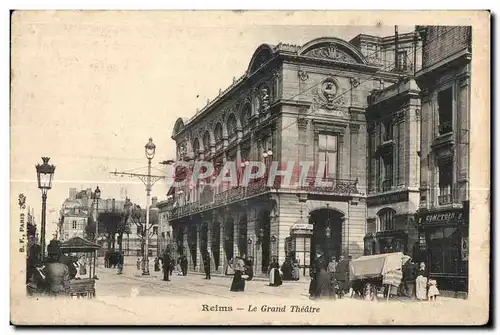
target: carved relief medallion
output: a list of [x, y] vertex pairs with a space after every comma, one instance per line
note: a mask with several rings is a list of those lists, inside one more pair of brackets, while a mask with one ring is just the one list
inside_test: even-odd
[[319, 107], [324, 108], [330, 110], [334, 110], [341, 106], [345, 104], [345, 97], [341, 94], [339, 94], [339, 86], [337, 81], [333, 78], [328, 78], [323, 81], [313, 93], [314, 97], [314, 101]]

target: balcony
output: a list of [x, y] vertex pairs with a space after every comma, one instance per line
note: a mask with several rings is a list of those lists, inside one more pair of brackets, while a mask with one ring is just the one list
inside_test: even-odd
[[246, 187], [240, 185], [217, 194], [213, 197], [213, 201], [203, 202], [198, 201], [189, 203], [171, 210], [169, 218], [175, 219], [211, 209], [223, 206], [239, 201], [264, 194], [274, 190], [286, 192], [290, 192], [305, 191], [309, 193], [322, 193], [340, 195], [345, 195], [359, 194], [357, 187], [357, 181], [353, 180], [329, 179], [322, 180], [322, 184], [316, 182], [314, 178], [308, 178], [303, 185], [295, 185], [281, 186], [280, 182], [276, 181], [272, 187], [267, 185], [267, 179], [262, 178], [249, 183]]
[[438, 196], [438, 203], [440, 206], [444, 205], [448, 205], [452, 203], [452, 198], [451, 194], [446, 194], [448, 195], [442, 195]]
[[391, 190], [393, 185], [392, 186], [393, 182], [392, 184], [392, 179], [387, 179], [382, 182], [382, 191], [384, 192], [389, 191]]

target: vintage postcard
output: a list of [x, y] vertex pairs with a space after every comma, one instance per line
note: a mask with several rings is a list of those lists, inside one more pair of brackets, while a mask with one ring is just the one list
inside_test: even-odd
[[490, 189], [490, 13], [486, 11], [369, 11], [20, 11], [11, 14], [11, 269], [11, 322], [16, 325], [476, 325], [489, 321]]

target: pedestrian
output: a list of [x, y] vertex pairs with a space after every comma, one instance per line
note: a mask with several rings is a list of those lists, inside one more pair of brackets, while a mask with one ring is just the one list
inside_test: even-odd
[[431, 302], [435, 302], [440, 293], [439, 292], [437, 285], [437, 281], [433, 279], [430, 279], [428, 282], [428, 295], [429, 299]]
[[176, 265], [175, 258], [171, 256], [170, 257], [170, 263], [169, 270], [170, 272], [169, 274], [171, 277], [175, 268], [175, 263]]
[[170, 281], [169, 277], [170, 271], [171, 261], [171, 257], [169, 251], [167, 250], [164, 255], [163, 260], [164, 260], [163, 265], [163, 281]]
[[234, 267], [236, 260], [235, 258], [231, 257], [228, 262], [226, 266], [225, 273], [225, 275], [234, 275]]
[[210, 262], [211, 260], [208, 252], [205, 252], [204, 255], [203, 259], [204, 263], [205, 279], [211, 280], [210, 271]]
[[137, 258], [136, 267], [137, 265], [137, 270], [141, 270], [141, 259], [139, 258]]
[[282, 285], [282, 275], [280, 269], [279, 264], [275, 256], [269, 267], [269, 286], [273, 286], [278, 287]]
[[186, 256], [184, 255], [182, 255], [181, 265], [182, 275], [185, 276], [187, 275], [188, 264], [188, 260]]
[[300, 265], [298, 260], [294, 256], [292, 259], [292, 280], [297, 281], [300, 279]]
[[160, 271], [160, 269], [159, 258], [157, 257], [155, 257], [154, 262], [154, 271], [156, 272]]
[[416, 271], [415, 265], [411, 259], [410, 258], [403, 266], [403, 282], [404, 294], [411, 299], [415, 299], [415, 282], [417, 274]]
[[120, 275], [123, 274], [124, 261], [124, 257], [123, 252], [119, 252], [117, 255], [117, 261], [118, 273], [116, 273]]
[[415, 285], [416, 297], [419, 301], [427, 300], [427, 278], [425, 270], [425, 264], [422, 262], [419, 269], [418, 275], [416, 279]]
[[312, 299], [329, 299], [334, 297], [331, 282], [331, 277], [328, 271], [328, 266], [325, 262], [324, 264], [320, 264], [319, 268], [319, 272], [317, 274], [316, 278], [316, 282], [313, 293], [311, 296]]
[[234, 266], [233, 264], [234, 270], [234, 274], [230, 290], [234, 292], [243, 292], [245, 288], [245, 280], [243, 276], [244, 276], [245, 267], [244, 262], [241, 258], [241, 257], [236, 256], [235, 259]]
[[335, 277], [338, 287], [338, 298], [342, 298], [346, 292], [346, 289], [348, 289], [349, 273], [349, 263], [347, 259], [345, 259], [343, 255], [341, 255], [338, 263], [335, 270]]
[[253, 265], [254, 267], [253, 257], [251, 256], [249, 256], [245, 263], [245, 274], [248, 275], [248, 281], [252, 280], [252, 279], [254, 276]]
[[60, 261], [62, 253], [60, 249], [60, 245], [56, 241], [52, 240], [47, 247], [47, 257], [45, 261], [45, 266], [43, 270], [44, 280], [44, 290], [47, 295], [54, 296], [62, 296], [69, 295], [70, 281], [70, 275], [68, 266]]

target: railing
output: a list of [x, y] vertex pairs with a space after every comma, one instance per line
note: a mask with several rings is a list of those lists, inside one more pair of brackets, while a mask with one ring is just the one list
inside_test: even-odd
[[443, 134], [451, 133], [453, 130], [452, 126], [452, 122], [450, 121], [446, 121], [448, 122], [443, 122], [439, 124], [439, 126], [438, 130], [440, 135], [445, 135]]
[[438, 201], [439, 205], [444, 205], [451, 204], [452, 202], [452, 198], [451, 194], [446, 194], [448, 195], [442, 195], [438, 196]]
[[296, 185], [282, 186], [279, 181], [275, 182], [272, 187], [267, 185], [267, 179], [262, 178], [249, 183], [248, 186], [238, 186], [214, 195], [213, 201], [202, 201], [191, 202], [182, 206], [172, 209], [169, 216], [170, 220], [193, 214], [210, 209], [218, 207], [252, 197], [267, 193], [272, 189], [287, 191], [304, 191], [310, 193], [321, 193], [343, 195], [359, 194], [357, 187], [357, 181], [353, 180], [329, 179], [322, 180], [321, 183], [315, 182], [315, 178], [307, 178], [304, 185]]

